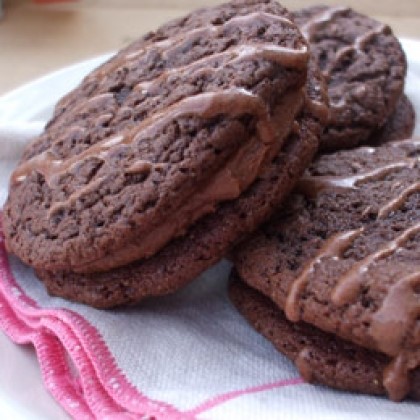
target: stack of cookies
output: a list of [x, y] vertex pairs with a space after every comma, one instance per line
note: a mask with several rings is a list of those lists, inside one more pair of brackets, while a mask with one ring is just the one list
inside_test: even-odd
[[344, 7], [315, 7], [295, 12], [295, 20], [306, 38], [327, 82], [330, 110], [328, 122], [321, 136], [320, 152], [298, 183], [292, 194], [271, 219], [233, 251], [234, 268], [230, 290], [231, 299], [246, 319], [282, 353], [292, 360], [305, 380], [345, 390], [387, 396], [396, 402], [407, 397], [420, 400], [420, 140], [389, 141], [408, 138], [412, 133], [415, 119], [413, 108], [403, 91], [406, 67], [403, 51], [387, 26]]
[[233, 302], [254, 327], [270, 340], [277, 349], [292, 359], [305, 379], [342, 389], [374, 394], [386, 394], [395, 401], [407, 397], [420, 399], [420, 350], [419, 346], [420, 284], [420, 202], [420, 140], [404, 140], [375, 148], [366, 147], [320, 156], [308, 169], [287, 201], [271, 220], [235, 251], [234, 259], [235, 265], [230, 292]]
[[[243, 0], [197, 11], [169, 23], [130, 45], [89, 75], [58, 103], [45, 131], [28, 145], [12, 177], [3, 220], [8, 251], [33, 267], [49, 293], [104, 309], [176, 291], [230, 252], [235, 265], [231, 287], [231, 299], [255, 327], [297, 364], [304, 378], [344, 389], [380, 394], [385, 392], [396, 401], [408, 395], [418, 399], [420, 353], [418, 332], [420, 268], [418, 254], [419, 224], [419, 142], [412, 139], [392, 144], [387, 141], [410, 136], [414, 126], [414, 110], [403, 92], [406, 67], [404, 52], [388, 27], [346, 8], [315, 7], [292, 14], [273, 0]], [[365, 143], [371, 146], [339, 152]]]
[[274, 1], [247, 1], [198, 11], [170, 23], [136, 41], [85, 78], [82, 83], [59, 102], [45, 132], [29, 144], [10, 182], [10, 193], [4, 211], [4, 225], [8, 250], [33, 267], [50, 293], [102, 308], [136, 302], [147, 296], [167, 294], [182, 286], [223, 257], [232, 246], [266, 219], [292, 189], [317, 151], [320, 135], [328, 114], [326, 88], [314, 59], [310, 65], [308, 44], [288, 11]]

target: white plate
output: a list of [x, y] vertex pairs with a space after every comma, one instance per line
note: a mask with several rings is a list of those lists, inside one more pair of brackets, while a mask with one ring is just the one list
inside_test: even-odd
[[[30, 420], [40, 419], [45, 420], [52, 420], [67, 419], [68, 417], [43, 387], [39, 369], [35, 355], [31, 348], [17, 346], [9, 341], [4, 334], [0, 332], [0, 418]], [[21, 122], [44, 123], [49, 117], [56, 101], [67, 92], [78, 84], [84, 75], [108, 58], [110, 54], [98, 57], [70, 66], [27, 84], [11, 92], [0, 98], [0, 124], [15, 124]], [[409, 60], [409, 72], [407, 80], [406, 91], [415, 106], [418, 115], [420, 115], [420, 42], [413, 40], [401, 40]], [[420, 124], [416, 125], [416, 134], [420, 136]]]

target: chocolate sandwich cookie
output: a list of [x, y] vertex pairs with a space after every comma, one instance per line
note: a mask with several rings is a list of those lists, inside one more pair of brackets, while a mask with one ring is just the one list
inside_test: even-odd
[[307, 44], [285, 10], [277, 3], [254, 2], [220, 6], [212, 21], [200, 18], [200, 13], [194, 14], [195, 26], [178, 21], [177, 30], [160, 30], [128, 48], [88, 76], [76, 90], [59, 103], [55, 116], [44, 133], [27, 147], [23, 159], [11, 177], [10, 192], [5, 209], [5, 232], [8, 249], [27, 263], [42, 269], [70, 269], [77, 272], [105, 271], [153, 255], [171, 240], [182, 235], [191, 224], [206, 214], [213, 212], [218, 203], [238, 197], [258, 176], [263, 165], [273, 157], [284, 143], [305, 100], [304, 87], [307, 73], [308, 51]]
[[105, 272], [82, 274], [69, 271], [54, 272], [42, 270], [37, 271], [38, 276], [44, 283], [49, 293], [88, 304], [100, 308], [105, 308], [128, 303], [134, 303], [148, 296], [157, 296], [171, 293], [190, 281], [225, 255], [229, 248], [262, 223], [283, 200], [291, 190], [315, 154], [319, 143], [319, 137], [326, 119], [326, 88], [316, 65], [312, 61], [309, 68], [307, 88], [307, 99], [304, 108], [295, 121], [294, 130], [289, 136], [285, 145], [273, 159], [265, 166], [264, 170], [251, 187], [235, 200], [222, 203], [215, 213], [207, 215], [192, 226], [185, 235], [174, 240], [153, 256], [116, 269]]
[[406, 71], [406, 61], [404, 53], [399, 43], [388, 26], [345, 7], [316, 6], [303, 9], [294, 13], [295, 20], [310, 43], [312, 52], [316, 57], [323, 73], [327, 80], [330, 100], [330, 114], [329, 121], [321, 140], [321, 151], [332, 151], [356, 146], [367, 141], [373, 132], [382, 127], [393, 112], [402, 93]]
[[[326, 118], [326, 92], [316, 65], [308, 67], [309, 56], [307, 44], [285, 9], [272, 1], [243, 1], [202, 10], [168, 25], [136, 42], [86, 78], [81, 86], [61, 101], [45, 133], [28, 147], [20, 165], [13, 175], [4, 217], [8, 249], [34, 267], [51, 293], [100, 307], [106, 307], [137, 301], [146, 296], [169, 293], [189, 281], [223, 256], [231, 245], [262, 222], [291, 189], [316, 152], [322, 127]], [[110, 119], [98, 128], [97, 121], [104, 114]]]
[[387, 142], [406, 139], [411, 137], [414, 131], [416, 118], [414, 108], [411, 102], [407, 96], [403, 95], [398, 102], [395, 111], [389, 118], [383, 127], [373, 134], [366, 143], [373, 145], [379, 145]]
[[408, 391], [410, 373], [420, 365], [420, 331], [419, 327], [420, 303], [418, 295], [420, 283], [420, 140], [407, 140], [391, 143], [375, 148], [367, 147], [321, 156], [311, 165], [297, 185], [296, 191], [270, 221], [234, 252], [234, 262], [241, 279], [270, 298], [283, 310], [290, 321], [297, 322], [301, 320], [356, 344], [385, 354], [392, 359], [387, 369], [388, 375], [384, 385], [390, 398], [397, 400], [404, 398]]
[[[280, 309], [268, 298], [235, 278], [230, 285], [229, 294], [231, 300], [240, 312], [254, 328], [272, 343], [277, 350], [293, 361], [305, 381], [347, 391], [376, 395], [387, 395], [384, 385], [388, 374], [387, 367], [391, 361], [389, 357], [381, 353], [369, 350], [325, 332], [304, 322], [293, 323], [288, 320]], [[420, 400], [420, 367], [411, 372], [409, 379], [409, 389], [407, 396], [412, 399]]]

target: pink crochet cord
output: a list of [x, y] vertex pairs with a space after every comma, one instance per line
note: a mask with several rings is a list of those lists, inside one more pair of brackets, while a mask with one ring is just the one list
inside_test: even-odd
[[[12, 340], [20, 344], [32, 342], [37, 353], [45, 386], [59, 403], [75, 418], [114, 418], [119, 413], [128, 413], [152, 416], [171, 419], [186, 418], [187, 416], [168, 404], [155, 401], [146, 397], [130, 384], [116, 365], [115, 361], [97, 330], [78, 314], [64, 309], [42, 309], [21, 290], [10, 271], [2, 237], [0, 237], [0, 326]], [[76, 376], [70, 369], [67, 361], [69, 356], [72, 361], [78, 376]]]
[[[212, 397], [194, 409], [183, 412], [166, 403], [153, 400], [140, 393], [127, 379], [117, 366], [112, 355], [96, 328], [75, 312], [64, 309], [43, 309], [23, 292], [12, 275], [3, 241], [3, 236], [0, 222], [0, 328], [15, 342], [19, 344], [32, 343], [35, 348], [46, 388], [66, 411], [75, 418], [80, 419], [100, 418], [105, 419], [154, 417], [168, 419], [193, 419], [198, 415], [232, 399], [248, 394], [285, 386], [298, 384], [303, 382], [298, 378], [260, 386], [248, 389], [235, 391]], [[70, 369], [69, 358], [74, 367]]]
[[298, 377], [262, 385], [250, 388], [243, 389], [222, 394], [212, 398], [206, 401], [187, 413], [193, 416], [196, 416], [200, 414], [210, 410], [224, 403], [244, 395], [257, 393], [258, 392], [269, 391], [277, 388], [281, 388], [295, 385], [299, 385], [304, 383], [303, 378]]

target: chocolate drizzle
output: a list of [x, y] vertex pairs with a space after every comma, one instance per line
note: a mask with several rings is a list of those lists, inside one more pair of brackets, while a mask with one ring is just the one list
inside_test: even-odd
[[[179, 77], [186, 74], [197, 77], [201, 74], [207, 74], [219, 72], [221, 65], [213, 67], [209, 65], [220, 62], [223, 63], [222, 67], [226, 67], [242, 61], [260, 58], [277, 63], [285, 67], [301, 67], [306, 65], [308, 57], [306, 45], [301, 49], [292, 49], [275, 45], [240, 45], [232, 47], [223, 52], [207, 56], [183, 66], [165, 70], [160, 76], [151, 81], [143, 81], [134, 86], [134, 90], [143, 92], [145, 94], [157, 87], [164, 80], [174, 77]], [[319, 106], [323, 105], [326, 110], [326, 105], [319, 104]]]
[[[245, 15], [232, 17], [221, 25], [214, 25], [210, 23], [207, 26], [190, 30], [160, 41], [152, 42], [142, 46], [137, 50], [128, 52], [120, 55], [110, 61], [88, 76], [89, 79], [93, 79], [102, 78], [110, 72], [118, 72], [136, 63], [139, 57], [147, 54], [151, 51], [159, 51], [162, 58], [167, 61], [189, 49], [194, 42], [213, 37], [219, 37], [223, 35], [226, 30], [258, 20], [267, 24], [279, 23], [287, 27], [294, 27], [294, 24], [288, 19], [284, 17], [269, 13], [260, 11]], [[257, 46], [248, 46], [248, 51], [246, 52], [246, 44], [241, 52], [241, 47], [232, 47], [221, 53], [213, 54], [188, 65], [174, 68], [163, 73], [170, 74], [178, 74], [199, 63], [203, 64], [213, 59], [227, 55], [240, 56], [244, 59], [247, 58], [257, 58], [261, 53], [266, 55], [266, 58], [270, 60], [274, 57], [274, 61], [279, 63], [285, 67], [295, 67], [296, 61], [305, 61], [305, 65], [308, 58], [307, 47], [305, 44], [299, 49], [288, 48], [271, 44], [262, 44]], [[253, 48], [257, 55], [249, 56]], [[277, 61], [281, 53], [284, 61]], [[145, 85], [151, 81], [142, 81]], [[270, 58], [270, 50], [272, 54]]]
[[[323, 72], [324, 76], [328, 77], [340, 62], [348, 55], [353, 53], [360, 54], [364, 53], [364, 49], [366, 48], [366, 44], [373, 38], [378, 35], [386, 33], [390, 28], [386, 25], [378, 23], [376, 27], [362, 35], [356, 37], [352, 45], [343, 47], [337, 51], [334, 60], [330, 61], [327, 67]], [[341, 98], [339, 102], [333, 102], [329, 105], [336, 107], [342, 107], [345, 103], [345, 99]], [[365, 86], [361, 85], [357, 88], [361, 89], [365, 89]]]
[[[221, 25], [214, 25], [210, 23], [207, 26], [193, 29], [160, 41], [150, 43], [142, 47], [136, 51], [132, 51], [120, 56], [120, 60], [114, 60], [108, 63], [97, 72], [93, 73], [92, 77], [102, 74], [106, 74], [110, 71], [117, 71], [119, 66], [130, 66], [130, 62], [134, 62], [138, 57], [143, 55], [152, 50], [161, 50], [163, 58], [167, 59], [185, 49], [185, 46], [189, 46], [193, 44], [195, 40], [207, 39], [209, 37], [217, 37], [222, 36], [225, 31], [232, 27], [236, 28], [241, 26], [258, 20], [266, 24], [279, 23], [287, 27], [294, 27], [293, 22], [283, 16], [275, 15], [270, 13], [259, 11], [239, 16], [235, 16], [225, 22]], [[293, 55], [294, 50], [284, 48], [284, 51], [289, 50]]]
[[304, 347], [298, 354], [294, 362], [299, 372], [299, 373], [306, 382], [311, 382], [313, 377], [313, 371], [312, 367], [310, 363], [311, 359], [311, 352], [309, 347]]
[[[39, 139], [39, 147], [30, 149], [29, 156], [12, 174], [10, 188], [19, 191], [33, 184], [44, 188], [49, 198], [38, 207], [40, 223], [46, 231], [55, 233], [38, 241], [56, 244], [61, 241], [61, 226], [69, 219], [78, 219], [80, 213], [96, 213], [111, 194], [117, 200], [133, 189], [144, 187], [132, 201], [122, 203], [123, 209], [109, 225], [101, 221], [88, 227], [62, 241], [64, 249], [54, 261], [44, 256], [43, 268], [83, 273], [105, 271], [154, 255], [171, 240], [184, 234], [196, 220], [217, 210], [219, 203], [237, 198], [252, 184], [270, 159], [279, 153], [294, 126], [293, 122], [304, 109], [320, 119], [327, 108], [306, 96], [306, 78], [309, 56], [308, 45], [293, 22], [284, 17], [264, 12], [254, 12], [229, 18], [224, 12], [212, 23], [193, 29], [186, 23], [175, 29], [165, 27], [132, 45], [85, 78], [80, 87], [61, 101], [45, 135]], [[78, 244], [96, 239], [97, 230], [104, 248], [92, 246], [86, 253]], [[196, 159], [190, 156], [190, 149], [207, 161], [199, 167]], [[240, 132], [245, 127], [247, 131], [245, 137], [225, 134]], [[237, 67], [245, 70], [243, 74], [231, 76]], [[171, 182], [179, 193], [172, 199]], [[271, 33], [273, 26], [285, 32]], [[78, 132], [70, 138], [73, 124]], [[153, 225], [155, 212], [160, 222]], [[280, 87], [276, 93], [271, 92], [274, 85]], [[286, 14], [277, 4], [274, 9]], [[253, 75], [254, 67], [263, 70]], [[43, 151], [33, 157], [35, 150]]]
[[401, 353], [384, 369], [383, 376], [383, 384], [390, 398], [395, 401], [400, 401], [406, 396], [410, 389], [409, 376], [407, 357], [405, 354]]
[[[259, 97], [241, 88], [215, 93], [206, 93], [186, 98], [171, 107], [152, 116], [130, 132], [104, 140], [100, 142], [78, 155], [66, 160], [54, 159], [51, 152], [47, 151], [26, 162], [13, 173], [12, 182], [16, 183], [17, 179], [23, 179], [29, 173], [35, 170], [41, 173], [49, 185], [53, 186], [60, 176], [71, 170], [85, 160], [95, 157], [106, 160], [108, 154], [117, 146], [135, 143], [143, 138], [154, 136], [157, 131], [171, 121], [181, 117], [198, 114], [204, 118], [209, 118], [226, 113], [232, 116], [236, 116], [248, 113], [259, 116], [257, 127], [259, 140], [266, 145], [270, 145], [275, 142], [276, 132], [265, 105]], [[98, 188], [101, 182], [105, 180], [105, 175], [73, 193], [66, 201], [55, 203], [49, 210], [50, 217], [57, 211], [74, 203], [83, 195]], [[162, 164], [140, 160], [123, 169], [127, 173], [149, 173], [156, 167], [160, 168]]]
[[300, 321], [300, 306], [301, 304], [300, 297], [317, 265], [327, 258], [333, 259], [337, 259], [341, 258], [345, 250], [349, 248], [357, 237], [362, 233], [363, 229], [351, 230], [353, 231], [341, 232], [333, 235], [326, 241], [317, 254], [306, 266], [301, 273], [293, 282], [289, 290], [284, 310], [286, 316], [290, 321], [295, 322]]
[[[366, 54], [365, 50], [369, 42], [376, 37], [382, 34], [387, 34], [390, 30], [389, 26], [378, 22], [375, 26], [359, 36], [355, 37], [351, 45], [347, 45], [337, 50], [333, 59], [329, 60], [326, 68], [322, 70], [323, 75], [328, 79], [334, 70], [348, 55], [355, 54]], [[332, 25], [335, 19], [347, 15], [351, 12], [351, 8], [338, 6], [329, 8], [314, 15], [304, 24], [300, 28], [303, 35], [310, 43], [314, 42], [316, 36], [323, 27], [328, 25]], [[334, 108], [342, 108], [346, 106], [347, 101], [346, 97], [342, 97], [337, 100], [331, 99], [330, 106]], [[365, 89], [365, 85], [359, 85], [356, 89]]]
[[274, 133], [270, 116], [263, 102], [259, 97], [244, 89], [238, 88], [224, 91], [205, 93], [186, 98], [145, 120], [136, 128], [123, 134], [102, 140], [80, 154], [64, 160], [58, 158], [49, 150], [44, 152], [21, 164], [13, 173], [11, 179], [11, 185], [14, 186], [24, 181], [29, 174], [35, 171], [42, 174], [48, 184], [52, 187], [59, 176], [72, 169], [77, 165], [90, 158], [95, 157], [105, 160], [110, 152], [117, 146], [131, 144], [147, 137], [153, 137], [159, 129], [167, 125], [172, 121], [185, 116], [192, 116], [197, 115], [203, 118], [212, 118], [218, 115], [226, 114], [232, 117], [252, 113], [259, 115], [257, 127], [261, 141], [265, 144], [270, 144], [274, 142], [275, 133]]
[[407, 229], [393, 240], [387, 243], [375, 253], [369, 255], [357, 263], [347, 272], [339, 278], [331, 296], [332, 301], [336, 306], [341, 306], [352, 302], [357, 296], [363, 283], [364, 276], [375, 264], [379, 260], [384, 259], [398, 251], [413, 236], [420, 232], [420, 223]]
[[313, 40], [313, 37], [320, 27], [324, 25], [329, 23], [333, 18], [341, 14], [349, 13], [350, 9], [348, 7], [342, 6], [335, 7], [329, 8], [315, 15], [308, 20], [305, 24], [300, 27], [301, 31], [305, 38], [310, 42]]
[[328, 118], [329, 111], [327, 106], [322, 102], [312, 99], [307, 95], [306, 96], [305, 107], [310, 113], [321, 121], [326, 122]]
[[379, 209], [378, 214], [378, 218], [385, 218], [391, 213], [396, 211], [403, 206], [403, 205], [411, 195], [420, 192], [420, 182], [415, 182], [417, 183], [412, 184], [406, 188], [395, 198], [390, 201]]
[[[296, 189], [300, 192], [308, 197], [315, 198], [320, 194], [328, 190], [355, 189], [360, 185], [372, 181], [380, 180], [392, 173], [402, 169], [412, 169], [420, 160], [420, 158], [407, 158], [407, 159], [391, 163], [360, 174], [341, 176], [312, 176], [304, 175], [298, 183]], [[397, 202], [402, 204], [402, 201]], [[412, 193], [410, 192], [407, 196]]]
[[420, 270], [401, 279], [390, 288], [381, 306], [375, 313], [372, 318], [370, 329], [370, 335], [374, 338], [381, 350], [388, 354], [393, 355], [399, 354], [402, 342], [409, 328], [414, 328], [414, 323], [420, 314], [419, 296], [415, 291], [420, 285]]
[[[380, 307], [373, 312], [368, 328], [367, 335], [373, 340], [375, 348], [391, 357], [391, 361], [383, 373], [383, 384], [390, 398], [397, 401], [403, 399], [410, 390], [410, 371], [420, 366], [420, 351], [407, 348], [405, 341], [410, 331], [417, 328], [416, 323], [420, 315], [420, 300], [418, 291], [420, 286], [420, 266], [408, 268], [408, 274], [403, 278], [395, 279], [395, 283], [387, 290]], [[408, 242], [420, 233], [420, 223], [414, 219], [411, 225], [383, 244], [373, 252], [358, 261], [348, 270], [335, 279], [335, 284], [330, 293], [331, 302], [337, 309], [348, 307], [359, 297], [362, 288], [369, 278], [369, 273], [373, 273], [379, 261], [392, 257], [403, 250]], [[356, 189], [367, 183], [384, 180], [388, 176], [399, 171], [418, 168], [420, 159], [415, 153], [410, 153], [410, 146], [416, 147], [420, 144], [418, 140], [413, 139], [394, 143], [387, 147], [409, 148], [403, 152], [409, 157], [386, 164], [365, 172], [342, 176], [313, 176], [305, 175], [298, 184], [297, 190], [312, 200], [317, 201], [320, 195], [330, 191]], [[354, 240], [366, 234], [366, 229], [361, 228], [332, 234], [324, 242], [317, 254], [308, 262], [301, 272], [293, 281], [289, 288], [284, 307], [285, 314], [290, 321], [297, 322], [302, 318], [305, 290], [318, 265], [328, 260], [339, 260], [346, 250], [354, 245]], [[380, 206], [372, 223], [380, 223], [403, 208], [411, 196], [420, 192], [420, 182], [414, 182], [404, 188], [400, 188], [396, 196]], [[295, 361], [299, 368], [310, 380], [311, 376], [305, 353]], [[360, 148], [369, 153], [376, 153], [374, 148]], [[393, 188], [399, 188], [399, 182], [393, 184]]]
[[[16, 186], [25, 180], [29, 174], [35, 171], [44, 176], [47, 182], [51, 187], [53, 177], [70, 169], [81, 162], [93, 156], [105, 160], [111, 149], [123, 144], [129, 144], [138, 140], [140, 136], [150, 136], [164, 125], [183, 116], [197, 116], [203, 118], [210, 118], [223, 114], [234, 116], [246, 114], [246, 106], [250, 109], [249, 114], [256, 111], [261, 119], [258, 125], [260, 136], [263, 142], [273, 142], [272, 134], [268, 133], [271, 129], [265, 107], [260, 98], [243, 88], [236, 88], [229, 91], [209, 92], [183, 99], [143, 121], [140, 126], [119, 136], [103, 140], [76, 156], [65, 160], [58, 159], [49, 150], [20, 165], [11, 176], [11, 186]], [[228, 57], [227, 62], [223, 62], [223, 66], [238, 61], [262, 58], [285, 67], [302, 69], [306, 67], [308, 59], [308, 46], [304, 44], [299, 48], [290, 48], [266, 43], [259, 45], [244, 45], [234, 46], [223, 52], [205, 57], [182, 67], [168, 69], [151, 80], [141, 82], [134, 88], [146, 92], [163, 79], [182, 73], [187, 73], [216, 71], [219, 69], [209, 68], [204, 64], [221, 57]], [[129, 66], [128, 60], [133, 60], [153, 49], [163, 49], [167, 57], [174, 52], [170, 48], [179, 49], [182, 43], [190, 43], [197, 37], [221, 35], [230, 28], [257, 20], [267, 23], [277, 22], [290, 27], [295, 26], [289, 19], [265, 12], [257, 12], [246, 15], [234, 17], [218, 27], [210, 24], [206, 27], [191, 30], [169, 39], [147, 44], [136, 51], [131, 51], [107, 63], [89, 77], [97, 78], [117, 69], [120, 65]], [[102, 93], [77, 106], [71, 112], [76, 113], [88, 112], [91, 108], [106, 107], [108, 102], [114, 105], [115, 101], [112, 93]], [[319, 113], [325, 112], [319, 104], [313, 103], [313, 108]], [[240, 113], [236, 102], [245, 106], [240, 106]]]

